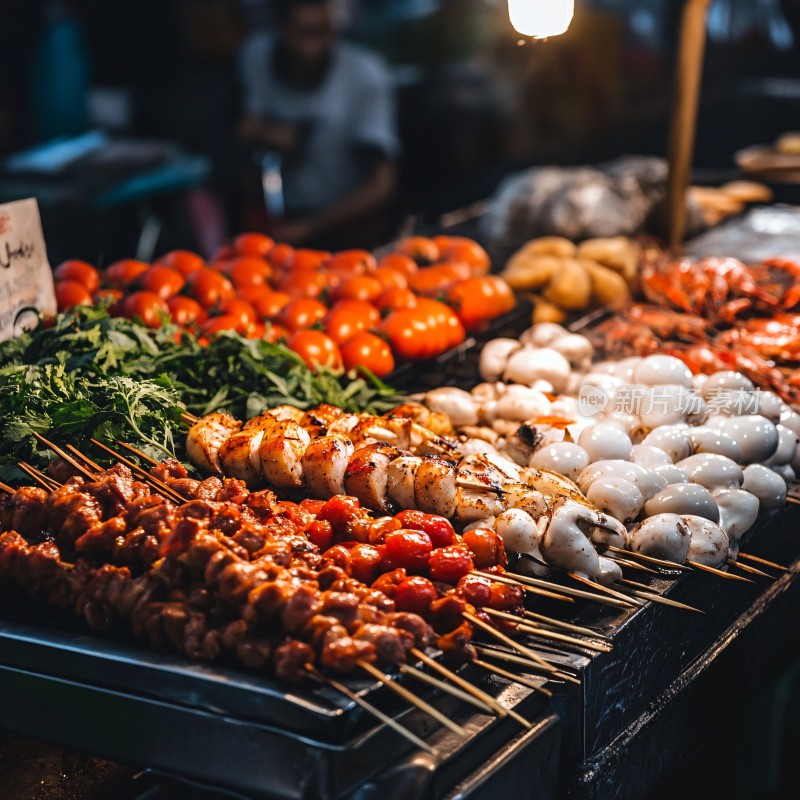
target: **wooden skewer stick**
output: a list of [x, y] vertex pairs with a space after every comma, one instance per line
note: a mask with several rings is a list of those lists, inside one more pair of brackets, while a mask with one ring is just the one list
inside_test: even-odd
[[705, 613], [705, 612], [692, 606], [657, 594], [652, 591], [631, 589], [629, 593], [638, 598], [659, 604], [697, 613]]
[[[543, 671], [539, 665], [523, 657], [505, 651], [492, 648], [473, 643], [474, 649], [485, 657], [490, 657], [520, 666], [529, 671], [540, 673]], [[545, 675], [548, 679], [556, 679], [570, 682], [580, 685], [581, 681], [574, 676], [561, 669], [556, 672], [546, 672]]]
[[[627, 599], [624, 601], [611, 598], [604, 595], [573, 588], [574, 587], [553, 584], [543, 580], [532, 578], [514, 573], [515, 577], [515, 582], [524, 586], [543, 587], [551, 587], [555, 586], [559, 592], [570, 596], [593, 601], [598, 603], [626, 609], [637, 604]], [[476, 574], [481, 574], [485, 577], [496, 578], [492, 573], [484, 573], [476, 570]]]
[[11, 487], [4, 483], [0, 482], [0, 491], [2, 491], [10, 495], [11, 495], [15, 494], [15, 490]]
[[34, 431], [33, 435], [43, 444], [66, 461], [91, 481], [96, 480], [96, 476], [77, 461], [65, 451], [46, 439]]
[[615, 554], [611, 555], [606, 554], [605, 557], [610, 559], [623, 566], [633, 569], [658, 575], [658, 571], [651, 568], [643, 564], [638, 563], [634, 561]]
[[197, 423], [201, 419], [193, 415], [186, 412], [181, 414], [181, 418], [183, 421], [193, 425]]
[[551, 691], [533, 682], [502, 668], [488, 663], [479, 659], [473, 659], [472, 663], [481, 668], [489, 672], [500, 676], [514, 683], [527, 687], [548, 697], [552, 697]]
[[684, 564], [654, 557], [633, 551], [627, 550], [613, 546], [608, 546], [607, 549], [612, 552], [619, 554], [632, 559], [636, 559], [672, 570], [689, 571], [691, 569]]
[[783, 572], [788, 572], [790, 571], [788, 567], [781, 565], [763, 558], [739, 551], [738, 557], [773, 568]]
[[800, 498], [789, 495], [787, 495], [786, 500], [787, 503], [794, 504], [800, 504]]
[[432, 755], [436, 755], [435, 750], [425, 742], [388, 715], [378, 709], [366, 700], [362, 698], [346, 686], [332, 678], [325, 676], [309, 664], [305, 666], [309, 674], [319, 682], [326, 684], [342, 694], [416, 746]]
[[503, 495], [508, 492], [500, 487], [489, 484], [484, 484], [479, 482], [462, 479], [456, 479], [456, 485], [461, 488], [470, 489], [494, 494]]
[[531, 650], [477, 617], [467, 612], [463, 612], [462, 616], [473, 624], [479, 627], [487, 633], [523, 655], [529, 660], [539, 665], [544, 670], [551, 673], [557, 671], [556, 667], [541, 657]]
[[441, 712], [403, 686], [402, 686], [368, 662], [361, 659], [356, 662], [358, 666], [399, 696], [433, 718], [453, 732], [461, 736], [468, 735], [465, 730]]
[[606, 641], [608, 637], [592, 629], [580, 626], [533, 612], [525, 610], [522, 617], [551, 626], [574, 632], [589, 637]]
[[[500, 717], [510, 715], [516, 719], [519, 715], [505, 708], [494, 698], [423, 652], [418, 648], [413, 648], [410, 652], [424, 664], [475, 697], [487, 706]], [[519, 720], [526, 727], [531, 727], [530, 723], [520, 716]]]
[[490, 615], [510, 621], [516, 622], [519, 630], [530, 635], [565, 643], [584, 648], [598, 652], [610, 652], [612, 648], [607, 644], [602, 644], [584, 641], [568, 635], [548, 630], [532, 623], [526, 623], [524, 619], [506, 612], [498, 611], [494, 609], [484, 608], [483, 610]]
[[544, 597], [564, 602], [575, 603], [572, 598], [562, 594], [532, 586], [528, 586], [521, 584], [518, 580], [501, 575], [475, 570], [473, 573], [493, 580], [500, 583], [504, 583], [510, 585], [520, 586], [530, 593]]
[[423, 671], [403, 663], [399, 668], [401, 674], [414, 678], [436, 689], [452, 696], [477, 708], [485, 713], [492, 714], [496, 713], [490, 707], [472, 695], [455, 686], [452, 686], [436, 678], [429, 675]]
[[25, 462], [19, 461], [18, 465], [22, 470], [38, 484], [48, 492], [53, 491], [59, 484], [41, 472]]
[[776, 580], [775, 577], [761, 570], [756, 568], [731, 559], [727, 559], [727, 563], [732, 567], [735, 567], [747, 573], [766, 578], [770, 580]]
[[82, 461], [87, 467], [92, 469], [98, 473], [103, 473], [103, 468], [84, 454], [80, 452], [77, 448], [70, 444], [66, 444], [66, 449]]
[[150, 475], [146, 470], [141, 467], [94, 438], [89, 439], [96, 446], [119, 461], [130, 469], [134, 474], [138, 474], [143, 480], [151, 485], [157, 492], [182, 505], [186, 500], [178, 492], [174, 490], [162, 481]]
[[121, 440], [115, 440], [117, 445], [122, 447], [140, 458], [147, 463], [151, 464], [153, 466], [158, 466], [159, 462], [131, 445]]
[[567, 576], [580, 583], [590, 586], [599, 591], [619, 600], [623, 600], [628, 602], [632, 605], [641, 605], [638, 600], [633, 599], [621, 593], [599, 583], [583, 577], [573, 572], [566, 572]]
[[723, 571], [695, 561], [687, 560], [687, 563], [699, 570], [713, 574], [724, 579], [752, 583], [749, 579]]

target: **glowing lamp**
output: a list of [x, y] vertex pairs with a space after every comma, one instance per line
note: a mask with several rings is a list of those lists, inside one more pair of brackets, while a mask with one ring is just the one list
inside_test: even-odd
[[508, 0], [509, 8], [509, 18], [516, 31], [523, 35], [535, 38], [545, 38], [562, 34], [568, 29], [574, 13], [574, 0]]

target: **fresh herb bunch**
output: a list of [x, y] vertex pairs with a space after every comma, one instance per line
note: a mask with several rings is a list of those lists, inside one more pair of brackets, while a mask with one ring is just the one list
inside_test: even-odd
[[195, 338], [169, 323], [154, 331], [129, 320], [110, 317], [104, 308], [80, 307], [58, 317], [52, 328], [41, 328], [0, 344], [0, 475], [7, 480], [18, 477], [17, 460], [27, 460], [42, 468], [50, 459], [32, 433], [80, 445], [91, 436], [105, 440], [124, 439], [154, 457], [184, 456], [181, 414], [186, 411], [200, 416], [221, 409], [243, 419], [272, 406], [284, 404], [306, 409], [324, 401], [351, 411], [384, 412], [403, 399], [376, 378], [358, 379], [346, 385], [332, 371], [311, 371], [295, 353], [280, 345], [244, 338], [232, 331], [221, 334], [204, 347]]

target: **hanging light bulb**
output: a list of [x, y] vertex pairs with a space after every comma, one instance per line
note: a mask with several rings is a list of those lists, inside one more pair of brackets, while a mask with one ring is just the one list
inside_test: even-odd
[[509, 8], [509, 18], [514, 28], [521, 34], [535, 38], [543, 38], [563, 34], [568, 29], [574, 13], [574, 0], [508, 0]]

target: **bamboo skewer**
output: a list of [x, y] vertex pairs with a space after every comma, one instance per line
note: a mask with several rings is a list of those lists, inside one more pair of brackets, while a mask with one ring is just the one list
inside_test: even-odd
[[16, 490], [4, 483], [0, 482], [0, 491], [2, 491], [10, 495], [14, 495]]
[[699, 570], [710, 573], [727, 580], [733, 580], [750, 583], [754, 582], [739, 575], [734, 575], [698, 562], [687, 560], [687, 563]]
[[783, 572], [788, 572], [790, 571], [788, 567], [781, 565], [763, 558], [739, 551], [738, 557], [750, 561], [764, 565]]
[[650, 590], [645, 590], [629, 589], [630, 594], [638, 598], [659, 604], [697, 613], [705, 614], [705, 612], [687, 604], [660, 595]]
[[470, 622], [480, 628], [487, 633], [523, 655], [529, 660], [539, 665], [541, 669], [551, 673], [558, 671], [557, 668], [531, 650], [472, 614], [465, 612], [461, 615]]
[[98, 473], [102, 473], [104, 471], [102, 467], [88, 457], [71, 444], [66, 444], [65, 446], [68, 451], [72, 453], [75, 457], [80, 459], [87, 467]]
[[388, 715], [378, 709], [366, 700], [362, 698], [346, 686], [332, 678], [324, 675], [310, 665], [306, 665], [307, 672], [317, 681], [328, 685], [342, 694], [416, 746], [432, 755], [436, 754], [435, 750], [425, 742]]
[[24, 472], [43, 488], [47, 491], [50, 492], [59, 486], [57, 482], [25, 462], [19, 461], [18, 465]]
[[487, 706], [500, 717], [510, 716], [519, 722], [525, 727], [530, 728], [531, 724], [512, 710], [507, 709], [494, 698], [423, 652], [418, 648], [413, 648], [410, 652], [424, 664], [441, 675], [447, 678]]
[[95, 480], [96, 476], [65, 451], [46, 439], [38, 433], [34, 432], [35, 438], [55, 453], [66, 461], [91, 481]]
[[535, 636], [569, 644], [600, 652], [611, 652], [611, 646], [605, 643], [601, 644], [592, 642], [587, 642], [565, 634], [547, 630], [536, 624], [527, 622], [524, 619], [509, 613], [488, 608], [482, 609], [489, 615], [516, 623], [520, 631]]
[[120, 440], [115, 440], [117, 445], [122, 447], [151, 465], [152, 466], [158, 466], [160, 462], [144, 453], [131, 445]]
[[[485, 657], [490, 657], [520, 666], [530, 671], [540, 673], [544, 672], [540, 666], [526, 658], [514, 654], [477, 644], [473, 644], [474, 649]], [[559, 669], [555, 672], [545, 672], [544, 677], [571, 682], [577, 685], [581, 683], [576, 677], [566, 672], [562, 669]]]
[[523, 618], [529, 619], [555, 627], [574, 632], [589, 637], [602, 640], [607, 640], [607, 637], [602, 634], [591, 629], [556, 619], [547, 617], [540, 614], [525, 610], [523, 614]]
[[526, 687], [543, 694], [551, 699], [553, 692], [543, 687], [538, 685], [533, 682], [495, 665], [488, 664], [488, 663], [479, 659], [473, 659], [472, 663], [481, 668], [489, 672], [500, 676], [512, 682]]
[[358, 666], [393, 692], [436, 720], [453, 732], [461, 736], [467, 735], [464, 729], [438, 710], [406, 688], [402, 686], [368, 662], [362, 659], [357, 662]]
[[530, 593], [556, 600], [573, 603], [573, 599], [563, 594], [540, 588], [531, 586], [530, 587], [520, 584], [519, 580], [502, 575], [484, 572], [480, 570], [476, 570], [472, 573], [486, 578], [490, 578], [500, 583], [520, 586]]
[[591, 586], [599, 591], [619, 600], [628, 602], [632, 605], [637, 606], [641, 605], [640, 601], [631, 598], [621, 593], [599, 583], [583, 577], [573, 572], [566, 572], [567, 576], [576, 581], [585, 585]]
[[491, 708], [471, 694], [466, 692], [459, 688], [446, 683], [434, 677], [419, 669], [413, 667], [406, 664], [399, 665], [400, 673], [418, 680], [423, 683], [471, 705], [488, 714], [496, 713]]
[[617, 555], [609, 555], [607, 553], [605, 557], [609, 558], [622, 566], [624, 566], [641, 571], [659, 575], [658, 571], [647, 566]]
[[614, 553], [621, 554], [626, 557], [636, 559], [672, 570], [691, 571], [691, 568], [679, 563], [663, 559], [657, 558], [633, 551], [626, 550], [613, 546], [608, 546], [607, 549]]
[[731, 567], [735, 567], [747, 573], [766, 578], [770, 580], [776, 580], [775, 577], [759, 569], [739, 562], [732, 559], [728, 559], [727, 562]]

